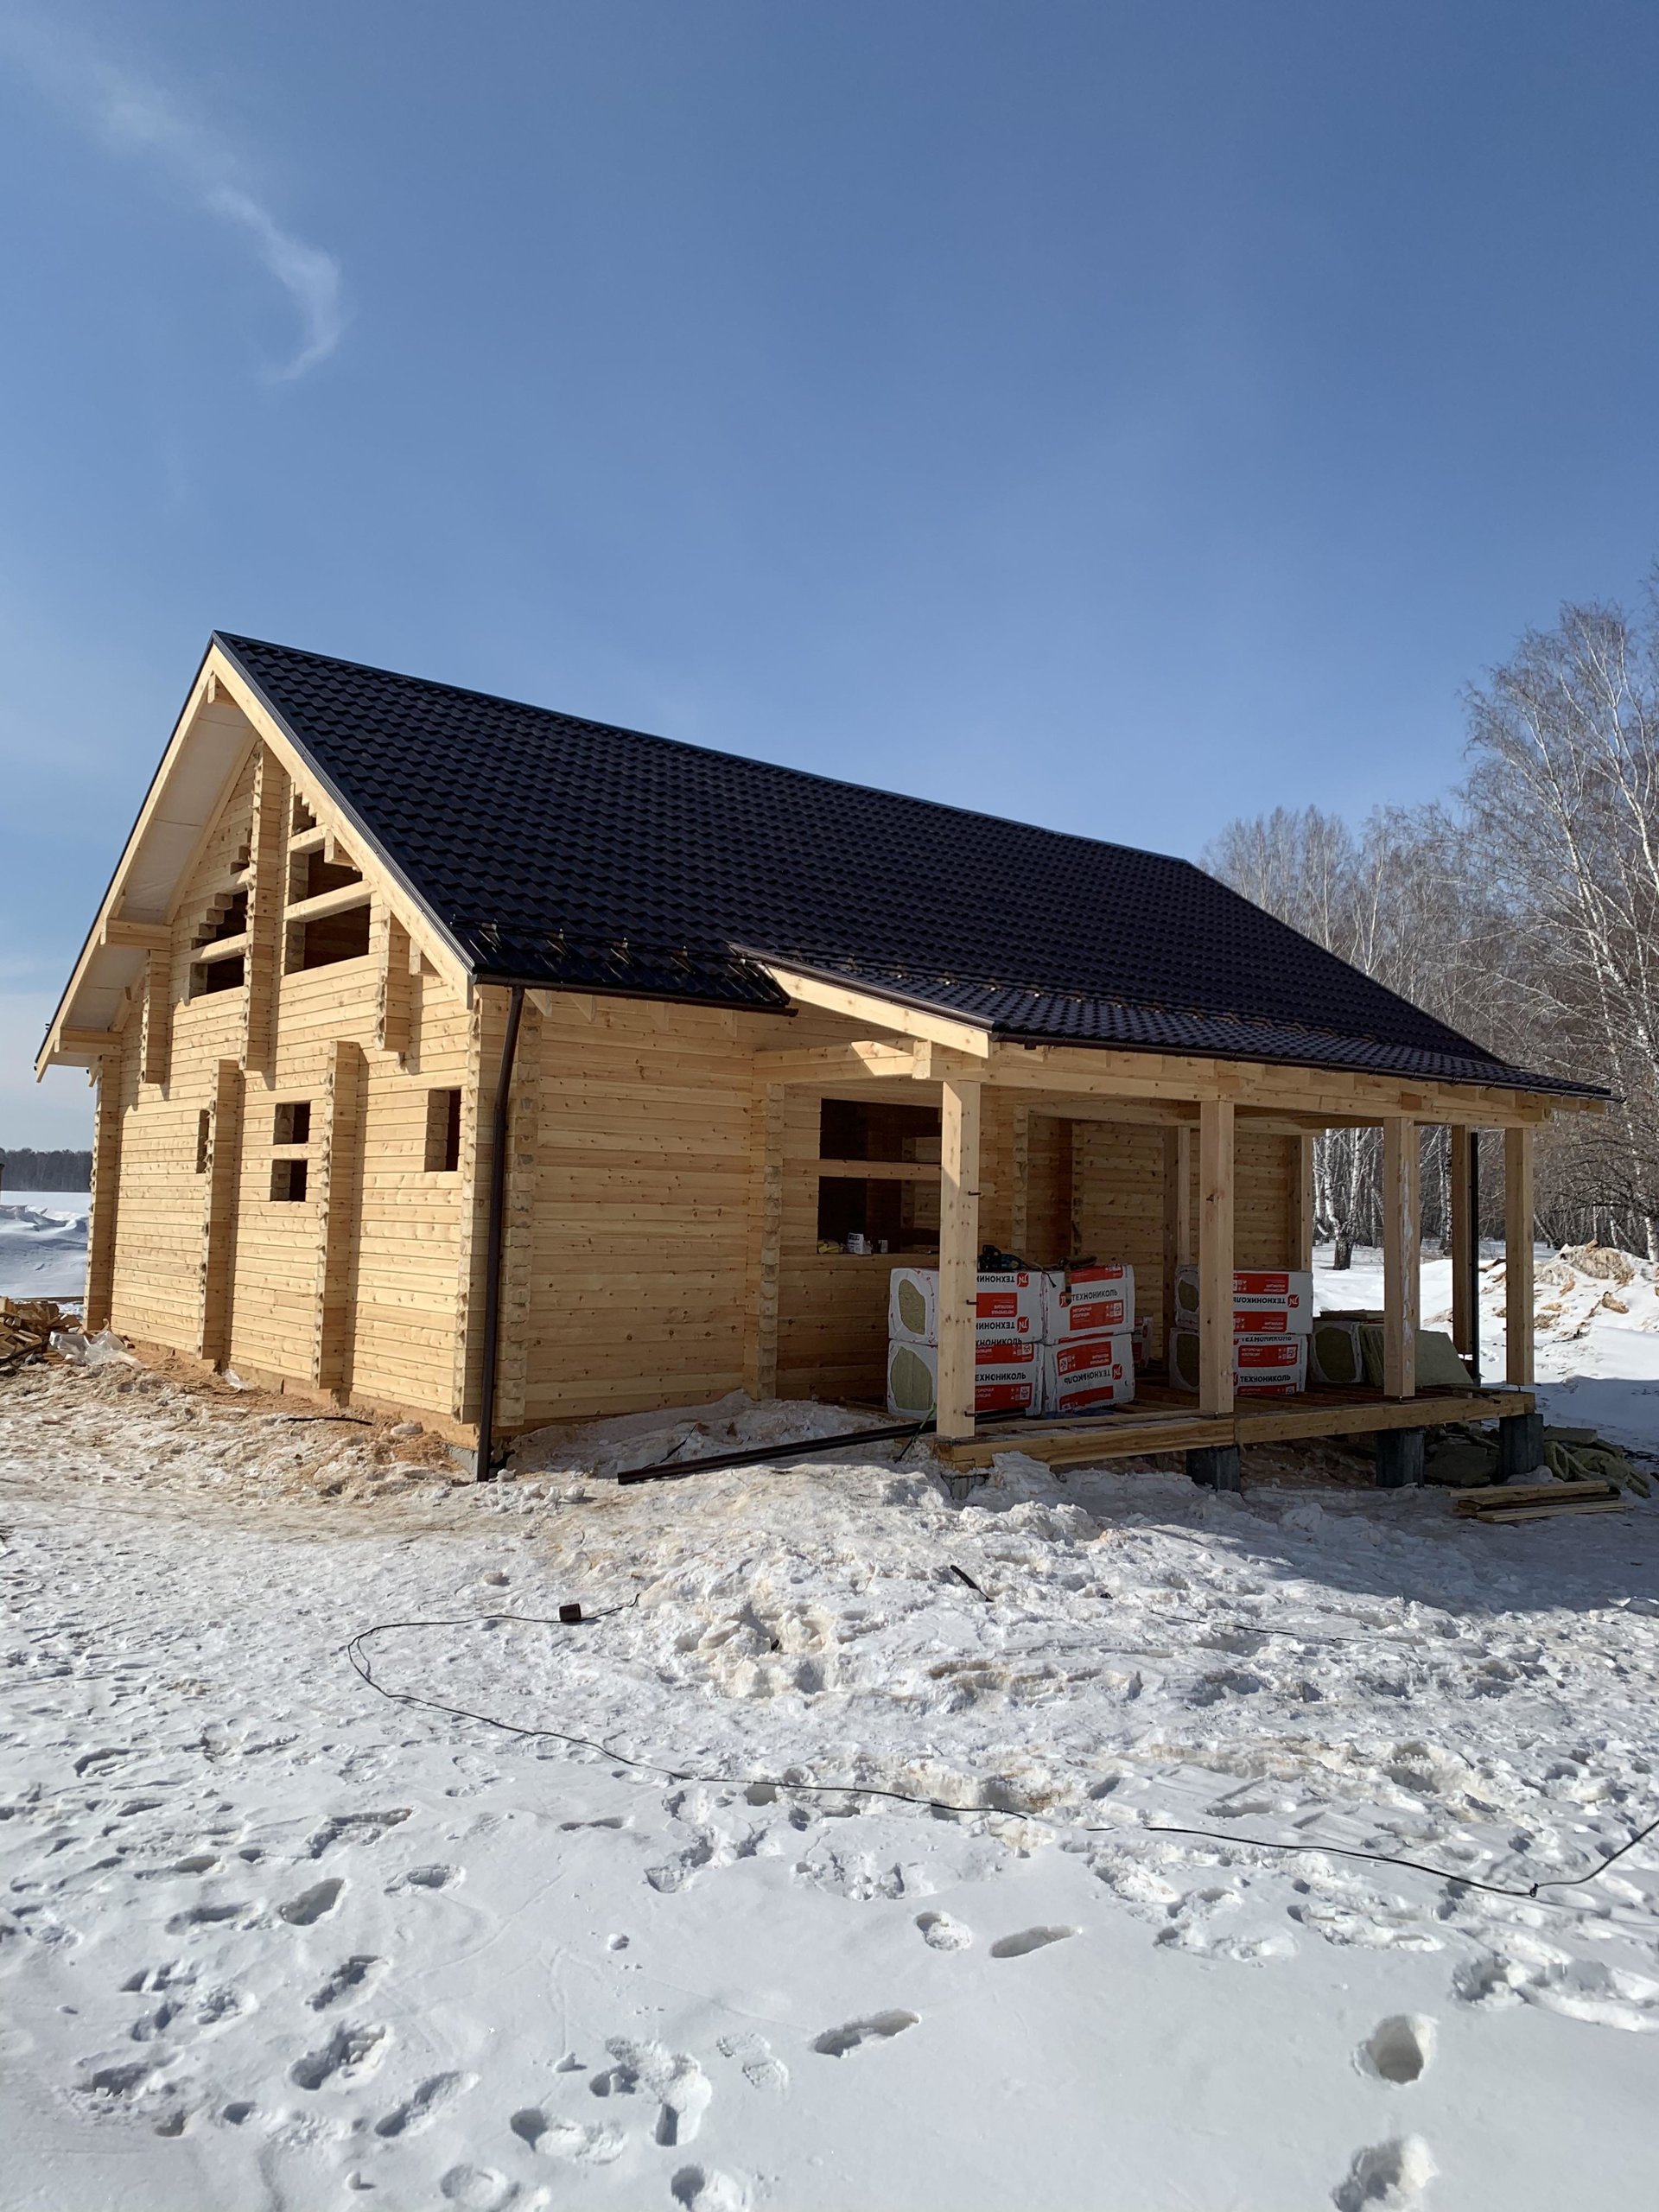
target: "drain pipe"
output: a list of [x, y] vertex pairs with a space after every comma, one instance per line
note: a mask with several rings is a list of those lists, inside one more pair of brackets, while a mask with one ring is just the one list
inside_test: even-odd
[[484, 1481], [495, 1478], [493, 1431], [499, 1332], [505, 1202], [512, 1081], [525, 988], [515, 983], [511, 988], [507, 1022], [493, 1106], [487, 1230], [481, 1380], [476, 1480]]

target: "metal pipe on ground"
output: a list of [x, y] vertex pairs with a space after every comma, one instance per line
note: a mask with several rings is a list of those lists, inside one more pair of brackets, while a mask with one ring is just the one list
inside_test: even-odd
[[524, 986], [512, 985], [499, 1073], [493, 1105], [487, 1229], [481, 1378], [476, 1478], [480, 1481], [493, 1479], [495, 1473], [493, 1431], [499, 1350], [507, 1144], [510, 1115], [510, 1091], [524, 1002]]

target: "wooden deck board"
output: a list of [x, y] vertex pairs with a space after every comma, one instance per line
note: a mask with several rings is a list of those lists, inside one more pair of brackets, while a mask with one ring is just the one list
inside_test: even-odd
[[1192, 1397], [1154, 1381], [1140, 1384], [1133, 1408], [1077, 1420], [1055, 1419], [989, 1424], [972, 1441], [937, 1446], [940, 1457], [958, 1469], [984, 1468], [1001, 1451], [1017, 1451], [1052, 1464], [1175, 1452], [1234, 1443], [1243, 1446], [1491, 1420], [1534, 1411], [1535, 1402], [1531, 1391], [1504, 1388], [1427, 1390], [1409, 1400], [1390, 1400], [1374, 1389], [1313, 1389], [1293, 1398], [1237, 1402], [1230, 1414], [1211, 1416], [1198, 1412]]

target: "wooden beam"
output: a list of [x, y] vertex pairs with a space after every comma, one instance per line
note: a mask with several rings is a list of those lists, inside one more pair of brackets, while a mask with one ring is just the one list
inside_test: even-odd
[[938, 1182], [941, 1171], [938, 1163], [822, 1158], [808, 1163], [809, 1169], [816, 1177], [870, 1181]]
[[1471, 1133], [1467, 1127], [1454, 1124], [1449, 1128], [1450, 1249], [1452, 1275], [1452, 1333], [1454, 1348], [1466, 1358], [1476, 1350], [1476, 1331], [1469, 1293], [1472, 1236], [1477, 1233], [1471, 1219], [1469, 1170]]
[[982, 1060], [991, 1053], [991, 1039], [987, 1029], [789, 969], [762, 963], [766, 972], [792, 999], [839, 1014], [854, 1020], [940, 1044]]
[[1384, 1272], [1383, 1391], [1389, 1399], [1405, 1399], [1415, 1395], [1416, 1344], [1421, 1299], [1420, 1135], [1415, 1121], [1392, 1116], [1384, 1122], [1382, 1196]]
[[213, 1102], [208, 1109], [208, 1134], [203, 1189], [197, 1301], [196, 1355], [215, 1366], [230, 1358], [236, 1244], [245, 1101], [245, 1079], [238, 1060], [224, 1058], [215, 1064]]
[[1525, 1387], [1534, 1381], [1535, 1342], [1534, 1239], [1535, 1236], [1534, 1140], [1530, 1128], [1511, 1128], [1505, 1131], [1505, 1249], [1506, 1378], [1511, 1384]]
[[108, 1326], [111, 1320], [119, 1198], [122, 1137], [122, 1066], [118, 1058], [103, 1059], [97, 1077], [97, 1100], [91, 1184], [89, 1242], [84, 1318], [89, 1332]]
[[976, 1327], [981, 1084], [952, 1075], [942, 1083], [942, 1144], [939, 1269], [937, 1433], [945, 1440], [969, 1440], [975, 1434], [975, 1363]]
[[300, 923], [321, 918], [371, 904], [372, 890], [365, 881], [335, 887], [287, 906], [284, 919], [289, 923]]
[[86, 1028], [64, 1028], [58, 1034], [58, 1050], [66, 1054], [91, 1053], [99, 1055], [117, 1053], [122, 1050], [123, 1040], [119, 1033], [112, 1030], [96, 1030]]
[[1314, 1139], [1311, 1134], [1297, 1134], [1288, 1137], [1290, 1266], [1300, 1271], [1312, 1268], [1315, 1235], [1314, 1173]]
[[757, 1051], [753, 1056], [755, 1076], [760, 1082], [808, 1082], [868, 1078], [911, 1078], [919, 1061], [926, 1062], [925, 1052], [918, 1052], [915, 1046], [887, 1040], [860, 1040], [831, 1046]]
[[172, 931], [167, 922], [154, 923], [111, 917], [103, 923], [100, 932], [101, 941], [105, 947], [165, 952], [171, 949]]
[[1192, 1129], [1185, 1125], [1169, 1128], [1165, 1135], [1165, 1160], [1163, 1249], [1163, 1354], [1167, 1357], [1174, 1325], [1176, 1274], [1180, 1267], [1192, 1264], [1195, 1257], [1192, 1205]]
[[779, 1282], [784, 1198], [786, 1091], [780, 1083], [760, 1083], [754, 1090], [753, 1113], [749, 1277], [745, 1337], [745, 1386], [752, 1397], [765, 1400], [776, 1396], [779, 1313]]
[[1233, 1408], [1234, 1214], [1234, 1105], [1230, 1099], [1214, 1099], [1203, 1102], [1199, 1129], [1199, 1412], [1207, 1415], [1229, 1414]]

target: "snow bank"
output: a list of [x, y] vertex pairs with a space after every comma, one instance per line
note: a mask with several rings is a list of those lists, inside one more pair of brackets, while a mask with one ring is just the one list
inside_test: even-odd
[[90, 1201], [86, 1192], [52, 1193], [31, 1192], [0, 1193], [0, 1294], [22, 1299], [41, 1297], [79, 1300], [84, 1293]]

